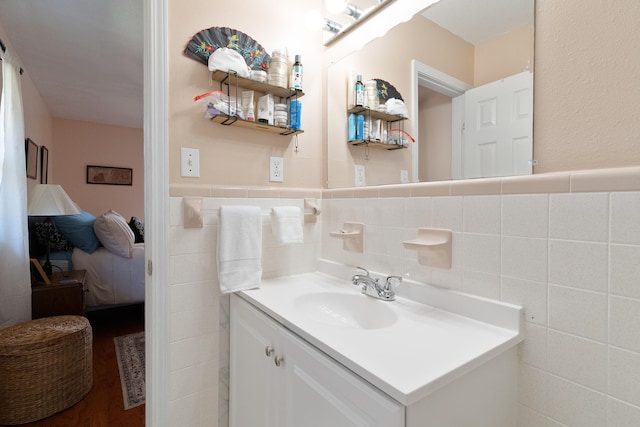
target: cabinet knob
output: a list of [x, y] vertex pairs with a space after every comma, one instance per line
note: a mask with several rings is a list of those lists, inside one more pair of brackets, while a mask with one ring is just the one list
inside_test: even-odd
[[274, 352], [274, 348], [270, 346], [267, 346], [265, 349], [265, 353], [267, 357], [271, 357], [271, 356]]
[[276, 355], [274, 359], [274, 362], [277, 367], [280, 367], [284, 362], [284, 358], [278, 355]]

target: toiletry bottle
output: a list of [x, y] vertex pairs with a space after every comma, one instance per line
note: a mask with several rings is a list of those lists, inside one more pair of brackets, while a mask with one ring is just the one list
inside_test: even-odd
[[291, 89], [295, 89], [302, 90], [303, 76], [303, 67], [301, 61], [301, 55], [295, 55], [295, 61], [292, 67], [290, 82], [291, 80]]
[[356, 121], [355, 114], [351, 113], [348, 118], [348, 141], [352, 141], [356, 140]]
[[370, 120], [364, 120], [363, 130], [363, 134], [362, 139], [366, 141], [371, 139], [370, 136]]
[[364, 140], [364, 115], [360, 114], [356, 116], [356, 139], [359, 140]]
[[290, 128], [298, 130], [301, 129], [301, 108], [302, 106], [301, 101], [296, 99], [291, 101], [290, 106]]
[[252, 103], [251, 103], [248, 108], [246, 114], [246, 120], [249, 121], [255, 121], [255, 105]]
[[355, 105], [358, 106], [363, 106], [364, 104], [364, 86], [362, 82], [362, 77], [361, 75], [357, 75], [356, 81], [354, 89], [355, 93]]

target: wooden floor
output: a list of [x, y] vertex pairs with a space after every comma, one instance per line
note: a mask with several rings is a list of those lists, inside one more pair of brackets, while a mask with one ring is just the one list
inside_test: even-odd
[[47, 427], [54, 426], [110, 427], [119, 426], [133, 427], [145, 426], [145, 404], [125, 411], [123, 404], [123, 400], [113, 338], [119, 336], [144, 330], [144, 305], [137, 305], [120, 308], [89, 312], [88, 317], [92, 326], [93, 334], [93, 387], [87, 396], [70, 408], [43, 420], [22, 425], [27, 426]]

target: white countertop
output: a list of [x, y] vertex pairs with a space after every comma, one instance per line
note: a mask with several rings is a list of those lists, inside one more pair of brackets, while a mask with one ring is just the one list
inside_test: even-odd
[[[478, 310], [487, 312], [489, 321], [494, 316], [488, 312], [505, 313], [511, 321], [494, 324], [469, 317], [446, 310], [399, 297], [394, 301], [380, 301], [365, 295], [347, 279], [340, 279], [321, 273], [309, 273], [264, 280], [259, 289], [244, 291], [237, 294], [342, 364], [401, 403], [407, 405], [416, 402], [446, 384], [523, 341], [520, 307], [424, 285], [418, 287], [427, 287], [434, 302], [448, 301], [444, 305], [456, 304], [473, 312]], [[314, 292], [345, 293], [347, 298], [361, 297], [370, 299], [372, 303], [385, 305], [381, 309], [397, 314], [397, 320], [391, 326], [375, 329], [369, 329], [347, 325], [337, 326], [320, 321], [296, 303], [296, 298]]]

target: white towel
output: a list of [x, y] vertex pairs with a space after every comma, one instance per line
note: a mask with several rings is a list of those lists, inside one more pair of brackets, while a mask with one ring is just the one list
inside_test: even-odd
[[272, 208], [272, 232], [276, 237], [280, 245], [303, 242], [303, 232], [301, 218], [301, 211], [299, 207], [291, 206], [284, 207], [276, 207]]
[[219, 213], [218, 246], [218, 272], [220, 289], [223, 294], [259, 287], [262, 273], [261, 263], [262, 251], [262, 227], [261, 208], [254, 206], [221, 206]]

